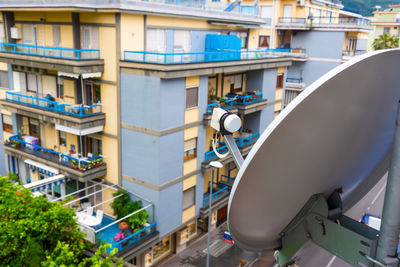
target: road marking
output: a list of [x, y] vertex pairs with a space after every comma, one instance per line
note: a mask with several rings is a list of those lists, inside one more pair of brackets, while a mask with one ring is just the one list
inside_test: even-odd
[[371, 208], [375, 203], [385, 189], [386, 187], [386, 183], [385, 186], [384, 184], [380, 190], [379, 190], [377, 194], [374, 198], [371, 203], [366, 210], [369, 211]]
[[[221, 240], [217, 240], [212, 244], [210, 246], [210, 255], [217, 257], [224, 253], [227, 250], [231, 247], [232, 247], [232, 245], [228, 243]], [[203, 252], [207, 254], [207, 249], [206, 247], [203, 251]]]
[[336, 258], [336, 256], [333, 256], [329, 262], [328, 263], [326, 267], [330, 267], [333, 263]]

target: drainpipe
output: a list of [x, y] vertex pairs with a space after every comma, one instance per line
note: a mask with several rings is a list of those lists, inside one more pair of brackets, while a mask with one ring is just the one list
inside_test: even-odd
[[273, 5], [272, 7], [273, 9], [271, 23], [271, 48], [276, 48], [275, 45], [275, 22], [276, 6], [276, 1], [278, 0], [273, 0]]

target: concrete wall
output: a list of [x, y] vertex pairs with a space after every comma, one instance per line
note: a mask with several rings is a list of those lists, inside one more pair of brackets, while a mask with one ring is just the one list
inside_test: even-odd
[[345, 33], [343, 32], [314, 31], [300, 31], [295, 34], [292, 34], [291, 47], [300, 48], [305, 48], [308, 56], [309, 57], [339, 59], [341, 59], [342, 55], [342, 48], [343, 46]]
[[299, 78], [302, 76], [304, 83], [308, 86], [323, 75], [332, 69], [341, 64], [340, 62], [332, 62], [312, 61], [305, 62], [295, 62], [292, 66], [288, 68], [288, 77], [295, 78]]

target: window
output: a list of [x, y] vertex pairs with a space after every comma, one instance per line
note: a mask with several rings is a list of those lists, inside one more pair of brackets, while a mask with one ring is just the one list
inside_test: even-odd
[[189, 229], [189, 237], [191, 237], [197, 234], [197, 225], [196, 221], [194, 221], [188, 224], [187, 225]]
[[270, 36], [261, 36], [263, 35], [259, 36], [259, 47], [262, 47], [269, 48], [270, 38]]
[[52, 29], [53, 37], [53, 46], [56, 47], [60, 47], [61, 45], [60, 29], [60, 25], [53, 25]]
[[87, 82], [84, 84], [85, 88], [85, 104], [88, 105], [92, 105], [101, 102], [101, 91], [100, 84], [98, 84], [90, 82]]
[[190, 52], [191, 49], [190, 44], [191, 39], [190, 38], [190, 31], [180, 30], [174, 30], [174, 52]]
[[197, 147], [197, 138], [193, 138], [195, 139], [191, 139], [184, 142], [184, 160], [187, 160], [196, 157]]
[[239, 32], [234, 34], [241, 39], [241, 49], [245, 49], [247, 46], [247, 33], [245, 32]]
[[3, 88], [7, 88], [8, 90], [9, 86], [9, 79], [8, 72], [6, 71], [0, 71], [0, 87]]
[[59, 145], [62, 146], [66, 147], [67, 140], [66, 133], [67, 132], [59, 131]]
[[261, 6], [261, 17], [265, 22], [267, 25], [271, 25], [272, 17], [272, 6], [268, 5], [270, 6]]
[[22, 34], [23, 44], [33, 45], [37, 45], [37, 26], [33, 24], [22, 24]]
[[3, 42], [5, 41], [4, 26], [4, 24], [2, 23], [0, 23], [0, 41]]
[[192, 187], [184, 191], [183, 192], [183, 204], [182, 206], [183, 210], [184, 210], [194, 205], [195, 203], [195, 187]]
[[388, 33], [390, 33], [390, 27], [384, 27], [383, 30], [383, 34]]
[[30, 92], [38, 93], [39, 82], [40, 76], [35, 74], [27, 73], [26, 74], [26, 89]]
[[155, 260], [159, 258], [160, 256], [165, 255], [169, 250], [170, 252], [170, 236], [167, 237], [163, 239], [159, 242], [153, 246], [152, 251], [153, 249], [153, 259]]
[[64, 97], [64, 85], [63, 85], [64, 83], [63, 78], [59, 77], [57, 77], [57, 98], [59, 98], [63, 99]]
[[98, 27], [92, 26], [81, 26], [81, 48], [84, 49], [98, 49], [99, 47], [99, 31]]
[[165, 50], [165, 30], [159, 29], [147, 29], [146, 34], [146, 51], [157, 52], [164, 52]]
[[32, 136], [36, 137], [40, 139], [40, 131], [39, 120], [34, 119], [30, 118], [29, 119], [29, 134]]
[[90, 137], [87, 136], [86, 138], [88, 139], [86, 140], [87, 146], [87, 152], [92, 154], [94, 156], [103, 154], [102, 153], [102, 140], [100, 138]]
[[277, 79], [277, 83], [276, 87], [279, 88], [283, 88], [283, 74], [278, 74]]
[[12, 125], [12, 117], [8, 115], [3, 114], [2, 117], [3, 126], [3, 130], [7, 132], [11, 132], [11, 133], [13, 132]]
[[321, 23], [321, 9], [316, 9], [316, 14], [314, 20], [314, 22], [318, 24]]
[[238, 74], [236, 75], [232, 75], [231, 78], [231, 83], [230, 90], [231, 88], [231, 93], [239, 92], [242, 91], [242, 82], [243, 74]]
[[186, 88], [186, 108], [198, 107], [198, 87], [189, 87], [191, 88]]

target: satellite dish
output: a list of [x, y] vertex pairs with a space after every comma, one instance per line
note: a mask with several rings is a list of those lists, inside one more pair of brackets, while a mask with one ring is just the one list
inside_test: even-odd
[[281, 244], [281, 232], [294, 218], [313, 194], [322, 193], [327, 197], [337, 188], [342, 188], [343, 211], [349, 209], [369, 191], [388, 169], [394, 133], [397, 107], [400, 97], [399, 76], [400, 49], [378, 51], [357, 57], [333, 69], [312, 84], [283, 110], [262, 134], [252, 149], [241, 167], [233, 186], [229, 201], [228, 216], [228, 228], [235, 242], [246, 249], [257, 251], [280, 248]]

